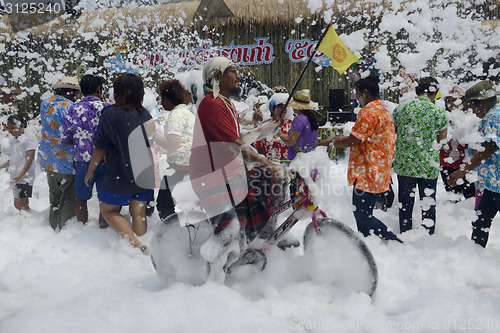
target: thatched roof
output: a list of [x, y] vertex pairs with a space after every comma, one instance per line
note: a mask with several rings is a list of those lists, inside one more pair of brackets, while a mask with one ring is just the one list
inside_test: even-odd
[[[122, 22], [150, 17], [153, 21], [166, 22], [174, 18], [181, 17], [185, 24], [202, 21], [223, 21], [229, 19], [233, 19], [245, 21], [260, 21], [293, 20], [299, 17], [308, 17], [312, 15], [311, 10], [307, 8], [307, 3], [302, 0], [262, 0], [252, 1], [230, 0], [203, 0], [199, 1], [189, 1], [165, 3], [150, 6], [109, 8], [91, 11], [84, 11], [78, 19], [66, 19], [58, 18], [42, 25], [30, 24], [37, 27], [31, 30], [35, 34], [41, 34], [54, 32], [63, 28], [65, 32], [73, 30], [72, 28], [88, 27], [95, 31], [107, 28], [118, 20]], [[12, 32], [8, 18], [5, 14], [0, 21], [0, 32]], [[106, 21], [105, 27], [94, 23], [99, 17]]]
[[[64, 19], [60, 18], [36, 27], [31, 32], [42, 35], [56, 32], [62, 29], [66, 33], [81, 31], [82, 27], [86, 31], [104, 31], [118, 25], [123, 26], [123, 22], [132, 25], [136, 22], [140, 24], [148, 24], [145, 18], [151, 23], [167, 23], [179, 18], [187, 25], [200, 22], [215, 26], [222, 24], [228, 20], [237, 20], [247, 22], [274, 22], [291, 21], [300, 18], [309, 18], [315, 15], [319, 17], [325, 14], [326, 9], [324, 0], [322, 8], [308, 8], [308, 0], [255, 0], [251, 1], [233, 0], [190, 0], [178, 2], [172, 2], [146, 6], [111, 8], [102, 9], [91, 11], [86, 11], [77, 19]], [[330, 15], [342, 16], [355, 13], [362, 13], [366, 15], [380, 15], [380, 6], [387, 8], [392, 7], [392, 2], [388, 0], [377, 2], [350, 0], [336, 0], [329, 7]], [[0, 32], [12, 32], [6, 14], [0, 18]], [[498, 19], [498, 9], [491, 9], [492, 22]], [[484, 0], [483, 8], [494, 8], [487, 5], [499, 0]], [[491, 24], [494, 28], [497, 23]]]

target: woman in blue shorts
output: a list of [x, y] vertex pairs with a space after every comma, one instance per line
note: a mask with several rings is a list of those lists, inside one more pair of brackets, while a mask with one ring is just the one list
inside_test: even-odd
[[[98, 193], [101, 212], [107, 223], [120, 235], [128, 238], [133, 246], [141, 249], [143, 253], [148, 254], [148, 248], [141, 243], [137, 236], [141, 236], [147, 232], [146, 203], [151, 197], [153, 192], [154, 180], [153, 168], [148, 142], [144, 124], [151, 119], [151, 115], [142, 105], [144, 94], [144, 86], [141, 78], [135, 74], [125, 73], [118, 77], [113, 84], [114, 90], [115, 104], [103, 112], [99, 123], [94, 150], [85, 180], [85, 184], [91, 180], [98, 165], [104, 158], [106, 166], [102, 182], [102, 191]], [[132, 227], [127, 219], [120, 214], [120, 207], [129, 205], [129, 210], [132, 217]]]

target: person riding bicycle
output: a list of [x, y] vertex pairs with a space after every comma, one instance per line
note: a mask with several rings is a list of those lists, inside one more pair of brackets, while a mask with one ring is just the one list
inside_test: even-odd
[[193, 136], [190, 161], [190, 177], [192, 186], [215, 229], [213, 234], [201, 248], [201, 254], [210, 266], [209, 279], [223, 282], [225, 277], [224, 269], [228, 267], [238, 259], [241, 247], [245, 245], [245, 238], [252, 239], [260, 232], [269, 219], [270, 209], [277, 200], [282, 200], [286, 183], [285, 179], [287, 175], [286, 168], [270, 161], [241, 139], [237, 111], [230, 99], [231, 96], [237, 96], [239, 92], [239, 75], [236, 67], [228, 58], [217, 57], [208, 61], [203, 70], [203, 78], [209, 91], [199, 105]]

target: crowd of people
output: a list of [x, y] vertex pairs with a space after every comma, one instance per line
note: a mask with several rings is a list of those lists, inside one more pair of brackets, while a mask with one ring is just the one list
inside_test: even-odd
[[[242, 120], [233, 100], [240, 92], [240, 74], [236, 65], [226, 58], [218, 57], [208, 61], [202, 70], [206, 93], [194, 112], [188, 106], [193, 100], [189, 91], [176, 79], [159, 82], [158, 90], [164, 112], [155, 119], [143, 106], [144, 84], [140, 76], [128, 73], [121, 74], [113, 81], [113, 102], [106, 99], [105, 83], [102, 78], [89, 74], [80, 78], [66, 76], [54, 85], [54, 95], [44, 100], [40, 107], [41, 139], [39, 143], [25, 131], [27, 121], [18, 114], [9, 117], [3, 129], [10, 133], [10, 160], [0, 167], [8, 167], [13, 185], [14, 205], [18, 210], [28, 210], [34, 180], [35, 152], [38, 147], [37, 161], [46, 174], [49, 191], [49, 223], [54, 230], [60, 229], [73, 217], [85, 224], [88, 220], [87, 201], [92, 198], [94, 185], [100, 205], [99, 224], [102, 228], [110, 227], [147, 255], [150, 249], [140, 241], [147, 229], [148, 206], [155, 206], [162, 220], [174, 213], [176, 204], [172, 191], [176, 184], [189, 180], [214, 229], [214, 233], [202, 247], [201, 253], [210, 264], [211, 279], [224, 280], [224, 268], [239, 258], [243, 234], [246, 244], [257, 237], [266, 238], [274, 228], [276, 221], [270, 221], [270, 208], [295, 195], [302, 180], [299, 174], [291, 178], [287, 166], [297, 155], [314, 150], [317, 145], [349, 149], [347, 176], [348, 185], [353, 186], [352, 205], [358, 231], [365, 236], [374, 234], [387, 241], [403, 242], [399, 236], [373, 215], [377, 200], [391, 189], [393, 172], [397, 177], [397, 196], [399, 203], [399, 234], [413, 229], [413, 209], [417, 192], [421, 203], [421, 224], [432, 235], [436, 227], [436, 197], [438, 177], [442, 177], [447, 190], [467, 197], [476, 197], [477, 220], [473, 222], [472, 240], [483, 247], [487, 245], [489, 228], [500, 206], [500, 106], [493, 82], [484, 80], [464, 90], [456, 86], [445, 98], [446, 111], [436, 105], [440, 85], [434, 77], [422, 77], [415, 88], [416, 98], [397, 106], [391, 114], [380, 97], [379, 76], [359, 76], [352, 84], [353, 95], [360, 108], [349, 134], [318, 141], [318, 124], [314, 112], [317, 108], [308, 90], [295, 91], [291, 99], [284, 87], [276, 87], [262, 110], [269, 110], [269, 120], [264, 120], [261, 111], [256, 111], [251, 122]], [[448, 129], [454, 126], [448, 114], [456, 109], [474, 113], [481, 120], [479, 131], [485, 141], [474, 151], [450, 135]], [[255, 136], [253, 142], [246, 140], [242, 128], [259, 131], [265, 122], [268, 132]], [[299, 241], [291, 237], [279, 244], [281, 248], [299, 245]], [[463, 178], [475, 170], [479, 176], [476, 183]], [[128, 221], [121, 211], [127, 205], [132, 221]]]

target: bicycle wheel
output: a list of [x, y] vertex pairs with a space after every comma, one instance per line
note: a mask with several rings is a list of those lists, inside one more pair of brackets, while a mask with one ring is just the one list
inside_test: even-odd
[[150, 246], [151, 256], [155, 269], [162, 280], [167, 281], [176, 281], [190, 283], [196, 285], [201, 285], [207, 280], [208, 272], [208, 264], [200, 254], [200, 247], [209, 237], [213, 232], [213, 227], [208, 221], [205, 213], [200, 211], [192, 211], [173, 214], [164, 220], [160, 224], [151, 241]]
[[307, 272], [314, 281], [331, 284], [341, 290], [359, 292], [364, 292], [371, 296], [375, 291], [377, 284], [378, 276], [376, 264], [373, 256], [363, 240], [350, 228], [344, 224], [331, 218], [319, 218], [318, 221], [320, 232], [318, 233], [311, 222], [307, 227], [304, 236], [304, 264]]

